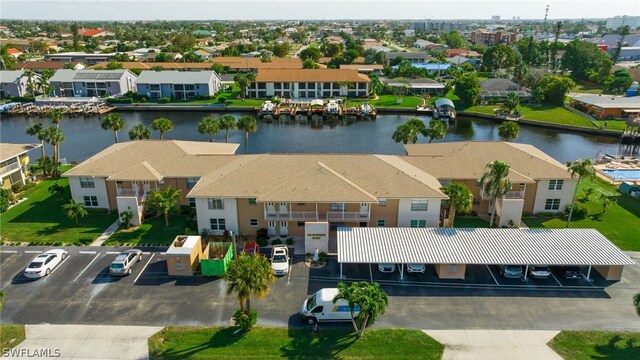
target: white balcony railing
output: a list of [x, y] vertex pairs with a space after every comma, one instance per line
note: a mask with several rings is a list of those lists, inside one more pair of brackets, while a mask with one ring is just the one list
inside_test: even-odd
[[13, 163], [4, 167], [0, 168], [0, 176], [4, 176], [4, 175], [14, 171], [21, 168], [20, 163], [16, 162], [14, 163]]
[[297, 220], [301, 221], [306, 220], [318, 220], [318, 213], [314, 211], [291, 211], [289, 212], [265, 212], [265, 220]]
[[117, 195], [120, 196], [136, 197], [142, 195], [142, 192], [138, 190], [130, 189], [122, 189], [118, 188], [117, 191]]
[[370, 220], [370, 212], [353, 212], [331, 211], [326, 213], [328, 221], [366, 221]]
[[[505, 199], [524, 199], [525, 191], [523, 190], [518, 190], [516, 191], [510, 191], [501, 198]], [[485, 192], [484, 189], [480, 189], [480, 197], [483, 199], [491, 199], [491, 195]]]

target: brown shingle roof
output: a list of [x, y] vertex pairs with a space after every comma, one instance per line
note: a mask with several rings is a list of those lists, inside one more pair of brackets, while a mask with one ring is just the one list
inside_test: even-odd
[[35, 149], [41, 146], [40, 144], [22, 144], [4, 143], [0, 143], [0, 161], [4, 161], [27, 152], [30, 150]]
[[51, 61], [29, 61], [27, 62], [21, 62], [16, 64], [15, 68], [25, 70], [54, 70], [63, 69], [65, 65], [71, 63], [74, 67], [80, 62], [73, 62]]
[[[131, 70], [137, 69], [138, 70], [151, 70], [156, 67], [160, 67], [167, 70], [189, 70], [193, 69], [198, 70], [209, 70], [213, 64], [209, 62], [195, 63], [184, 63], [162, 62], [120, 62], [124, 69]], [[103, 68], [107, 66], [110, 62], [104, 62], [88, 67], [88, 69]]]
[[358, 73], [358, 70], [348, 69], [309, 69], [289, 70], [259, 69], [256, 79], [256, 82], [339, 82], [370, 82], [370, 79], [366, 75]]
[[270, 62], [262, 62], [260, 58], [226, 57], [214, 57], [211, 61], [237, 70], [248, 69], [302, 69], [302, 61], [298, 58], [282, 58], [272, 57]]

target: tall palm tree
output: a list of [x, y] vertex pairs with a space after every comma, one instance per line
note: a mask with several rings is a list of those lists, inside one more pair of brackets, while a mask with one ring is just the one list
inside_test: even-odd
[[245, 154], [247, 154], [248, 150], [249, 132], [256, 132], [258, 127], [256, 118], [252, 116], [248, 115], [242, 115], [238, 121], [237, 125], [238, 129], [245, 131]]
[[499, 125], [498, 130], [498, 135], [504, 138], [508, 141], [511, 139], [516, 139], [519, 135], [520, 128], [518, 124], [516, 122], [512, 121], [504, 121]]
[[426, 135], [429, 139], [428, 143], [432, 143], [433, 139], [443, 139], [447, 132], [447, 129], [444, 123], [438, 120], [432, 119], [429, 123], [429, 127], [426, 131]]
[[572, 201], [571, 206], [566, 225], [567, 229], [569, 227], [575, 204], [577, 194], [580, 182], [584, 178], [591, 178], [591, 179], [595, 177], [595, 169], [592, 160], [588, 158], [583, 158], [577, 160], [573, 162], [567, 162], [567, 171], [570, 172], [572, 178], [578, 175], [578, 180], [575, 187]]
[[181, 190], [175, 189], [170, 186], [162, 190], [154, 190], [149, 193], [147, 199], [144, 203], [144, 205], [153, 211], [157, 211], [162, 212], [165, 220], [165, 226], [169, 226], [169, 213], [176, 210], [179, 208], [179, 202], [182, 192]]
[[[357, 317], [360, 323], [358, 334], [358, 338], [361, 338], [364, 334], [365, 329], [369, 326], [374, 324], [378, 316], [385, 313], [386, 308], [388, 305], [388, 296], [382, 289], [378, 283], [371, 283], [364, 281], [352, 283], [348, 288], [344, 283], [338, 283], [338, 293], [333, 300], [334, 304], [338, 299], [345, 299], [349, 302], [350, 310], [354, 308], [356, 303], [360, 307], [360, 311]], [[353, 309], [352, 311], [352, 319], [353, 317]]]
[[491, 198], [494, 205], [494, 209], [491, 214], [489, 227], [492, 227], [497, 205], [497, 197], [506, 195], [512, 189], [512, 182], [508, 177], [510, 169], [510, 165], [500, 160], [496, 160], [487, 164], [486, 166], [489, 170], [483, 174], [480, 180], [480, 185], [484, 192], [490, 195]]
[[151, 124], [152, 129], [155, 131], [159, 131], [160, 135], [159, 139], [163, 141], [164, 132], [169, 131], [173, 129], [173, 123], [169, 119], [161, 117], [154, 120]]
[[450, 198], [448, 200], [449, 207], [448, 216], [445, 227], [453, 227], [455, 218], [456, 212], [465, 212], [471, 209], [473, 202], [473, 195], [467, 186], [461, 183], [453, 182], [448, 185], [439, 189]]
[[225, 142], [228, 143], [229, 136], [229, 132], [230, 128], [232, 130], [237, 128], [237, 121], [234, 116], [233, 116], [229, 114], [226, 114], [221, 116], [218, 120], [220, 128], [221, 129], [225, 129], [226, 132], [225, 137]]
[[35, 96], [35, 93], [37, 89], [37, 84], [34, 80], [34, 72], [30, 70], [26, 70], [24, 73], [25, 76], [27, 76], [27, 81], [26, 88], [31, 94], [31, 96]]
[[53, 126], [45, 130], [47, 140], [52, 146], [54, 151], [53, 158], [53, 168], [52, 175], [55, 177], [59, 177], [61, 173], [59, 168], [60, 162], [60, 152], [59, 148], [60, 144], [65, 140], [65, 138], [60, 129]]
[[251, 314], [251, 298], [254, 296], [261, 298], [267, 294], [270, 290], [269, 286], [275, 279], [268, 259], [265, 256], [241, 254], [238, 258], [230, 263], [225, 278], [227, 285], [227, 294], [236, 293], [237, 298], [240, 306], [240, 310], [247, 314]]
[[27, 135], [36, 136], [40, 142], [41, 144], [41, 157], [43, 160], [46, 156], [45, 148], [46, 132], [42, 123], [37, 123], [29, 127], [26, 128], [25, 131]]
[[63, 109], [61, 108], [53, 108], [47, 112], [46, 116], [51, 119], [58, 129], [60, 128], [60, 123], [65, 113]]
[[107, 114], [101, 122], [101, 127], [106, 130], [112, 130], [114, 133], [114, 137], [115, 143], [118, 143], [118, 131], [123, 129], [126, 127], [126, 123], [119, 113], [111, 113]]
[[82, 204], [78, 203], [71, 199], [69, 203], [62, 205], [63, 210], [69, 219], [73, 220], [76, 225], [80, 225], [79, 219], [80, 219], [86, 216], [88, 212]]
[[143, 124], [138, 124], [132, 127], [131, 127], [128, 133], [129, 139], [132, 140], [143, 140], [150, 139], [151, 135], [150, 130], [146, 128], [145, 128]]
[[198, 133], [205, 134], [209, 136], [209, 141], [213, 143], [213, 136], [220, 131], [220, 125], [217, 119], [210, 116], [206, 116], [208, 117], [203, 118], [198, 125]]

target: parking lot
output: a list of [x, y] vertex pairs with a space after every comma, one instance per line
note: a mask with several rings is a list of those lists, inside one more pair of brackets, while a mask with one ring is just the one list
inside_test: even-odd
[[[640, 271], [637, 266], [626, 266], [622, 281], [612, 284], [605, 281], [593, 270], [591, 283], [583, 279], [565, 279], [561, 269], [553, 269], [554, 276], [547, 279], [506, 279], [500, 276], [497, 267], [480, 265], [468, 266], [466, 280], [439, 280], [432, 265], [426, 267], [425, 273], [406, 274], [402, 282], [397, 267], [395, 273], [380, 274], [375, 264], [344, 264], [343, 271], [346, 280], [379, 281], [390, 296], [390, 304], [386, 314], [379, 319], [378, 326], [411, 327], [438, 329], [481, 328], [506, 329], [551, 329], [570, 328], [640, 329], [630, 298], [640, 287]], [[226, 295], [225, 281], [216, 277], [174, 277], [168, 275], [164, 248], [143, 249], [143, 260], [134, 266], [132, 275], [120, 278], [108, 276], [108, 267], [120, 249], [105, 247], [68, 247], [69, 256], [47, 277], [35, 280], [25, 279], [21, 272], [37, 254], [48, 249], [36, 247], [1, 248], [0, 283], [6, 294], [1, 322], [26, 323], [153, 325], [226, 325], [237, 306], [235, 295]], [[297, 316], [302, 300], [323, 287], [334, 287], [339, 280], [340, 268], [335, 258], [330, 257], [327, 265], [320, 269], [307, 269], [302, 257], [294, 257], [289, 275], [277, 279], [267, 296], [251, 303], [260, 311], [260, 324], [274, 326], [304, 326]]]

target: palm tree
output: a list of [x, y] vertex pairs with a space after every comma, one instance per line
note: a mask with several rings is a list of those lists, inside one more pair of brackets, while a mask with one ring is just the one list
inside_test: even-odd
[[242, 115], [238, 121], [237, 125], [238, 129], [245, 131], [245, 154], [249, 153], [248, 152], [248, 148], [249, 132], [257, 132], [257, 121], [255, 117], [248, 115]]
[[512, 182], [508, 177], [510, 169], [510, 165], [500, 160], [496, 160], [487, 164], [486, 166], [489, 170], [483, 174], [480, 180], [480, 186], [491, 198], [494, 205], [494, 210], [491, 214], [489, 227], [492, 227], [497, 205], [497, 200], [499, 196], [505, 195], [512, 189]]
[[567, 221], [566, 227], [569, 227], [575, 204], [577, 194], [580, 182], [584, 178], [595, 178], [595, 169], [593, 165], [592, 160], [587, 158], [583, 158], [577, 160], [573, 162], [567, 162], [567, 171], [570, 172], [572, 178], [578, 175], [578, 180], [575, 187], [572, 201], [570, 210]]
[[443, 122], [433, 119], [429, 121], [429, 127], [426, 131], [426, 135], [429, 139], [428, 143], [432, 143], [433, 139], [443, 139], [447, 132], [447, 129]]
[[347, 300], [351, 315], [351, 320], [354, 331], [359, 332], [358, 326], [356, 322], [356, 318], [355, 314], [356, 306], [360, 306], [355, 302], [357, 299], [357, 287], [353, 286], [350, 286], [343, 282], [339, 282], [337, 285], [338, 293], [333, 299], [333, 303], [336, 303], [338, 300], [343, 299]]
[[76, 225], [80, 225], [79, 219], [85, 217], [88, 213], [84, 206], [78, 203], [71, 199], [69, 203], [62, 205], [63, 210], [69, 219], [73, 220]]
[[149, 139], [151, 136], [150, 130], [146, 128], [145, 128], [143, 124], [139, 124], [134, 126], [129, 130], [128, 135], [131, 141], [132, 140], [142, 140]]
[[229, 130], [232, 129], [236, 129], [237, 127], [237, 121], [234, 116], [233, 116], [229, 114], [226, 114], [221, 116], [218, 120], [219, 125], [220, 129], [225, 129], [226, 131], [225, 138], [225, 142], [228, 143], [229, 134]]
[[173, 129], [173, 124], [170, 119], [164, 118], [156, 118], [151, 124], [151, 126], [154, 131], [159, 131], [160, 133], [160, 140], [162, 140], [164, 135], [164, 132], [169, 131]]
[[51, 119], [58, 129], [60, 128], [60, 123], [65, 114], [63, 109], [61, 108], [53, 108], [46, 113], [47, 117]]
[[65, 138], [60, 129], [53, 126], [43, 131], [46, 131], [46, 136], [47, 140], [52, 146], [54, 151], [53, 158], [53, 167], [52, 176], [56, 177], [60, 177], [60, 172], [59, 168], [60, 162], [60, 153], [59, 146], [65, 139]]
[[270, 290], [269, 286], [275, 279], [268, 259], [265, 256], [241, 254], [238, 258], [230, 263], [225, 278], [227, 285], [227, 294], [236, 293], [238, 301], [240, 306], [240, 310], [249, 315], [251, 314], [251, 297], [254, 296], [261, 298], [267, 294]]
[[105, 117], [101, 122], [101, 127], [106, 130], [114, 130], [114, 137], [115, 143], [118, 143], [118, 131], [123, 129], [126, 127], [126, 123], [119, 113], [108, 113]]
[[513, 111], [515, 111], [517, 107], [520, 103], [520, 99], [518, 95], [514, 92], [509, 92], [502, 105], [502, 109], [509, 114], [513, 113]]
[[30, 70], [26, 70], [24, 73], [25, 76], [27, 76], [27, 81], [26, 88], [31, 94], [31, 96], [35, 96], [35, 93], [37, 88], [37, 84], [34, 80], [33, 75], [34, 77], [34, 72]]
[[504, 121], [499, 125], [498, 130], [499, 136], [505, 138], [507, 142], [511, 139], [515, 139], [518, 137], [520, 129], [519, 125], [515, 122], [511, 121]]
[[162, 190], [155, 190], [150, 192], [144, 204], [151, 210], [162, 212], [165, 220], [165, 225], [169, 227], [169, 213], [178, 209], [179, 207], [179, 202], [182, 192], [181, 190], [175, 189], [170, 186]]
[[252, 73], [240, 73], [235, 75], [233, 79], [240, 88], [241, 90], [241, 94], [242, 100], [246, 100], [246, 90], [254, 81], [255, 83], [256, 75]]
[[423, 121], [416, 118], [412, 118], [405, 123], [398, 126], [392, 136], [392, 138], [396, 143], [402, 142], [403, 144], [412, 143], [416, 143], [418, 139], [418, 134], [422, 134], [423, 136], [427, 136], [427, 128]]
[[449, 209], [446, 227], [453, 227], [455, 218], [456, 212], [465, 212], [471, 209], [473, 201], [473, 195], [467, 186], [461, 183], [453, 182], [445, 187], [442, 187], [440, 190], [449, 197], [448, 201]]
[[637, 315], [640, 316], [640, 293], [636, 293], [633, 298], [633, 302]]
[[198, 129], [199, 133], [208, 135], [210, 142], [213, 142], [213, 136], [220, 131], [220, 125], [217, 119], [209, 116], [202, 119], [198, 125]]
[[338, 293], [333, 300], [334, 304], [338, 299], [346, 299], [352, 311], [352, 324], [353, 322], [353, 310], [356, 304], [360, 306], [360, 311], [358, 317], [360, 324], [358, 334], [358, 338], [362, 337], [367, 327], [374, 324], [378, 316], [384, 313], [388, 304], [388, 295], [383, 291], [378, 283], [371, 283], [363, 281], [354, 283], [347, 287], [344, 283], [338, 283]]
[[28, 126], [25, 130], [26, 134], [33, 136], [37, 136], [37, 137], [41, 144], [41, 159], [44, 159], [46, 157], [45, 148], [46, 132], [42, 123], [37, 123], [29, 127]]

